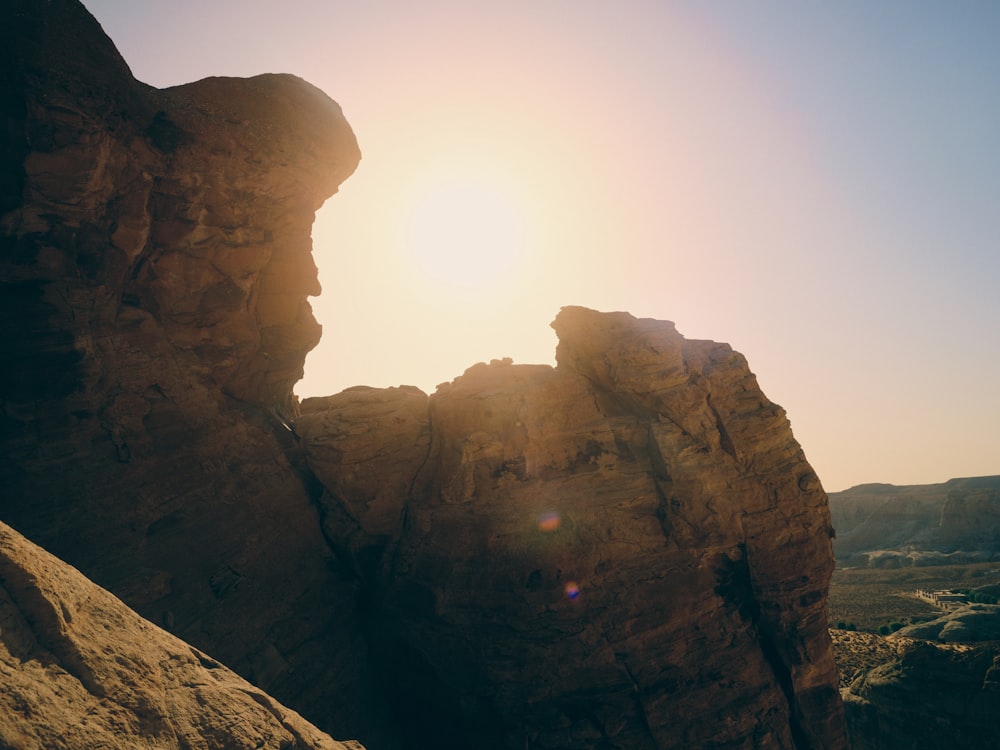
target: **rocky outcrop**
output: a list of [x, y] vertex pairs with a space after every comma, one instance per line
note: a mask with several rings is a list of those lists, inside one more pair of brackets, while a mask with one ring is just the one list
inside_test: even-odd
[[830, 493], [830, 510], [837, 534], [833, 549], [839, 564], [848, 566], [895, 567], [919, 565], [961, 564], [996, 560], [1000, 546], [1000, 476], [955, 479], [935, 485], [897, 486], [885, 484], [861, 485], [842, 492]]
[[784, 412], [763, 396], [743, 357], [721, 343], [684, 340], [669, 323], [566, 307], [553, 324], [559, 336], [558, 367], [512, 365], [509, 360], [477, 365], [430, 397], [405, 389], [348, 391], [330, 399], [307, 399], [296, 425], [311, 467], [324, 482], [327, 536], [342, 540], [368, 583], [373, 646], [407, 732], [439, 747], [536, 748], [844, 747], [841, 717], [824, 598], [833, 565], [825, 494], [791, 434]]
[[1, 103], [4, 125], [0, 161], [0, 518], [118, 595], [137, 611], [215, 657], [335, 733], [370, 737], [391, 748], [395, 745], [370, 673], [357, 606], [357, 579], [335, 560], [320, 532], [313, 500], [315, 480], [304, 473], [290, 433], [291, 389], [319, 332], [305, 296], [319, 291], [309, 240], [314, 212], [359, 162], [357, 143], [336, 102], [293, 75], [265, 75], [250, 79], [210, 79], [161, 91], [138, 83], [99, 26], [79, 3], [69, 0], [15, 0], [0, 11]]
[[[314, 212], [353, 170], [359, 159], [356, 141], [337, 104], [306, 82], [289, 75], [263, 75], [248, 79], [213, 78], [159, 91], [136, 82], [112, 45], [81, 6], [72, 0], [17, 1], [4, 26], [5, 70], [12, 71], [4, 98], [9, 136], [5, 155], [13, 177], [0, 201], [4, 239], [4, 281], [18, 286], [8, 291], [12, 303], [36, 306], [48, 312], [46, 331], [19, 331], [20, 355], [37, 357], [36, 368], [65, 389], [97, 375], [79, 364], [81, 353], [129, 358], [129, 349], [101, 350], [112, 333], [131, 333], [133, 347], [183, 362], [193, 377], [249, 402], [287, 410], [292, 385], [300, 378], [305, 354], [318, 341], [319, 331], [305, 297], [319, 292], [310, 239]], [[39, 353], [33, 335], [48, 334], [50, 347]], [[92, 351], [79, 351], [83, 332]], [[130, 424], [117, 424], [122, 436], [126, 441]], [[35, 390], [55, 383], [35, 382]]]
[[[468, 748], [843, 748], [845, 731], [824, 607], [833, 562], [826, 496], [792, 435], [783, 411], [763, 396], [743, 357], [721, 343], [686, 340], [668, 323], [566, 307], [556, 319], [558, 367], [478, 364], [430, 397], [415, 389], [357, 389], [305, 403], [298, 418], [290, 389], [319, 333], [305, 297], [319, 291], [308, 242], [313, 213], [358, 163], [357, 145], [335, 102], [291, 75], [210, 80], [159, 91], [137, 82], [89, 14], [72, 0], [15, 0], [0, 27], [4, 132], [0, 189], [0, 517], [199, 650], [177, 661], [207, 671], [205, 652], [335, 735], [358, 737], [371, 750]], [[127, 677], [114, 665], [77, 656], [85, 646], [52, 634], [82, 619], [70, 598], [66, 614], [21, 615], [16, 658], [30, 671], [29, 634], [55, 655], [52, 671], [31, 675], [58, 683], [94, 672], [113, 693]], [[145, 671], [112, 631], [92, 649]], [[13, 582], [6, 589], [21, 612], [34, 589]], [[128, 624], [130, 615], [97, 612], [96, 620]]]
[[81, 748], [188, 748], [200, 750], [364, 750], [357, 742], [338, 743], [207, 655], [172, 636], [129, 610], [122, 602], [0, 522], [0, 683], [0, 747], [17, 749], [74, 750]]
[[930, 621], [913, 624], [902, 628], [889, 638], [902, 637], [951, 643], [968, 643], [984, 641], [1000, 641], [1000, 606], [977, 603], [960, 607]]
[[384, 575], [382, 563], [387, 549], [398, 541], [418, 468], [426, 461], [430, 442], [430, 420], [427, 394], [414, 387], [379, 389], [357, 386], [330, 397], [305, 399], [294, 429], [301, 441], [308, 464], [325, 489], [319, 500], [323, 531], [330, 544], [357, 574], [363, 575], [367, 587], [374, 586]]
[[902, 648], [899, 656], [859, 676], [843, 693], [852, 750], [893, 750], [904, 747], [914, 750], [937, 750], [948, 747], [957, 750], [974, 750], [996, 746], [997, 734], [995, 718], [1000, 710], [1000, 653], [995, 644], [970, 646], [944, 645], [901, 639]]

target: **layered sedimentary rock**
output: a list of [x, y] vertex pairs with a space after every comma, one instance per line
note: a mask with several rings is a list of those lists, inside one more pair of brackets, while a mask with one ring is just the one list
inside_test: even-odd
[[566, 307], [553, 324], [559, 336], [558, 367], [512, 365], [509, 360], [477, 365], [424, 401], [414, 391], [363, 389], [305, 402], [296, 426], [312, 469], [329, 488], [322, 499], [328, 537], [351, 540], [344, 547], [368, 581], [374, 648], [408, 734], [433, 740], [435, 747], [539, 748], [844, 747], [840, 708], [825, 611], [825, 596], [833, 564], [825, 494], [794, 439], [783, 411], [763, 396], [743, 357], [721, 343], [684, 340], [669, 323]]
[[202, 652], [139, 617], [119, 600], [0, 522], [0, 692], [0, 748], [75, 750], [79, 748], [189, 748], [193, 750], [364, 750], [356, 742], [337, 742]]
[[[15, 0], [0, 26], [5, 137], [0, 152], [0, 399], [0, 518], [74, 565], [136, 610], [200, 649], [191, 659], [217, 659], [336, 736], [358, 737], [368, 748], [843, 748], [845, 739], [824, 607], [832, 563], [826, 496], [795, 441], [783, 411], [763, 396], [743, 357], [721, 343], [683, 340], [671, 324], [568, 307], [557, 317], [558, 366], [477, 365], [430, 397], [415, 389], [357, 389], [305, 403], [297, 419], [290, 389], [319, 333], [305, 297], [318, 291], [308, 236], [314, 211], [358, 163], [358, 148], [337, 104], [291, 75], [207, 80], [159, 91], [137, 82], [89, 14], [71, 0]], [[129, 616], [108, 613], [107, 654], [114, 656]], [[60, 684], [67, 678], [52, 670], [35, 676]]]
[[394, 747], [367, 666], [367, 650], [357, 619], [357, 579], [337, 563], [321, 534], [312, 497], [315, 480], [303, 474], [289, 431], [290, 391], [319, 332], [305, 297], [318, 291], [310, 239], [314, 212], [359, 162], [357, 143], [336, 102], [293, 75], [265, 75], [250, 79], [211, 79], [160, 91], [137, 82], [92, 16], [72, 0], [15, 0], [0, 12], [3, 128], [0, 165], [0, 517], [107, 588], [136, 609], [338, 733], [373, 736]]
[[1000, 476], [951, 479], [943, 484], [904, 486], [881, 484], [862, 485], [830, 495], [830, 509], [837, 534], [834, 549], [838, 563], [845, 565], [865, 565], [874, 567], [971, 563], [997, 559], [1000, 548]]

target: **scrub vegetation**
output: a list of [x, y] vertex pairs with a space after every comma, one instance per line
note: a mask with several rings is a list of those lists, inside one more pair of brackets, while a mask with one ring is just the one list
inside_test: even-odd
[[952, 590], [970, 595], [970, 601], [994, 599], [1000, 586], [1000, 566], [996, 562], [969, 565], [912, 567], [885, 569], [857, 568], [839, 568], [834, 572], [829, 594], [828, 609], [831, 628], [886, 634], [906, 625], [935, 618], [941, 615], [945, 610], [917, 597], [914, 592], [918, 589], [929, 590]]

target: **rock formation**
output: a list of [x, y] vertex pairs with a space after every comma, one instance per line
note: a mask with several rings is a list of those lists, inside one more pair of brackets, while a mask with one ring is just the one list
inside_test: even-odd
[[904, 643], [897, 657], [859, 676], [843, 693], [852, 750], [893, 750], [904, 747], [913, 750], [975, 750], [995, 746], [997, 741], [996, 717], [1000, 708], [1000, 654], [994, 644], [970, 646], [944, 645], [902, 639]]
[[[296, 425], [311, 468], [324, 484], [325, 528], [365, 578], [381, 669], [409, 733], [435, 738], [435, 747], [559, 748], [842, 747], [836, 679], [825, 618], [825, 595], [832, 567], [826, 497], [790, 431], [783, 411], [763, 397], [743, 357], [721, 343], [684, 340], [669, 323], [565, 307], [553, 324], [559, 336], [558, 367], [478, 364], [428, 399], [410, 389], [355, 389], [330, 398], [306, 400]], [[434, 734], [446, 715], [448, 736]]]
[[79, 748], [187, 748], [203, 750], [364, 750], [356, 742], [338, 743], [213, 659], [136, 615], [116, 598], [0, 522], [0, 700], [0, 748], [75, 750]]
[[889, 637], [902, 637], [950, 643], [968, 643], [986, 641], [1000, 641], [1000, 605], [976, 603], [959, 607], [929, 621], [908, 625]]
[[317, 89], [292, 76], [267, 75], [249, 79], [211, 79], [160, 91], [135, 81], [111, 42], [79, 3], [69, 0], [17, 0], [4, 6], [0, 28], [4, 135], [0, 160], [0, 307], [0, 518], [118, 595], [138, 612], [200, 648], [337, 734], [371, 737], [393, 747], [357, 620], [357, 580], [336, 563], [320, 532], [312, 499], [316, 480], [303, 475], [290, 433], [281, 422], [291, 415], [291, 389], [319, 332], [305, 297], [318, 291], [310, 237], [314, 211], [354, 169], [360, 157], [356, 141], [337, 104]]
[[160, 91], [138, 83], [90, 15], [74, 0], [15, 0], [0, 27], [5, 138], [0, 151], [0, 357], [0, 518], [107, 588], [142, 615], [226, 665], [335, 736], [357, 737], [371, 750], [468, 748], [844, 748], [845, 734], [824, 605], [833, 563], [826, 495], [794, 439], [783, 411], [762, 394], [743, 357], [721, 343], [686, 340], [668, 323], [566, 307], [556, 319], [558, 367], [478, 364], [430, 397], [415, 389], [355, 389], [296, 408], [290, 391], [319, 332], [305, 297], [318, 291], [309, 238], [313, 213], [358, 163], [357, 143], [335, 102], [291, 75], [207, 80]]
[[895, 567], [914, 565], [959, 564], [996, 560], [1000, 549], [1000, 476], [954, 479], [934, 485], [897, 486], [886, 484], [861, 485], [842, 492], [830, 494], [830, 511], [837, 534], [833, 549], [839, 564], [848, 566]]

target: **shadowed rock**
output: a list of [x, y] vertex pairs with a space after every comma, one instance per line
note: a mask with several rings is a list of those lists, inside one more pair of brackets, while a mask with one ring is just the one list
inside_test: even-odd
[[444, 747], [844, 747], [840, 708], [825, 612], [825, 596], [833, 564], [825, 494], [792, 435], [783, 411], [763, 396], [743, 357], [721, 343], [685, 340], [670, 323], [565, 307], [553, 324], [560, 338], [556, 368], [498, 362], [476, 365], [429, 398], [429, 414], [419, 392], [350, 390], [329, 399], [308, 399], [296, 424], [311, 467], [326, 485], [327, 536], [348, 540], [372, 592], [373, 646], [408, 732]]
[[997, 734], [995, 718], [1000, 710], [1000, 653], [994, 644], [970, 646], [939, 645], [905, 639], [900, 655], [884, 664], [864, 673], [843, 691], [852, 750], [893, 750], [904, 747], [913, 750], [975, 750], [995, 746]]
[[[360, 738], [372, 750], [407, 748], [843, 748], [843, 722], [824, 609], [832, 562], [826, 495], [794, 439], [782, 409], [763, 396], [744, 358], [722, 343], [684, 340], [669, 323], [565, 307], [554, 323], [560, 341], [556, 366], [476, 365], [430, 397], [414, 389], [358, 389], [306, 403], [297, 421], [291, 389], [319, 332], [305, 297], [318, 292], [309, 236], [313, 213], [358, 164], [357, 144], [336, 103], [292, 75], [207, 80], [159, 91], [137, 82], [89, 14], [71, 0], [16, 0], [0, 26], [5, 137], [0, 154], [0, 357], [0, 517], [165, 627], [330, 731]], [[108, 690], [99, 665], [56, 638], [50, 652], [85, 687]]]
[[367, 649], [358, 623], [356, 578], [336, 562], [320, 532], [312, 497], [315, 480], [305, 474], [286, 426], [292, 410], [291, 388], [320, 332], [305, 297], [319, 291], [309, 241], [314, 212], [354, 169], [360, 157], [355, 139], [336, 102], [294, 75], [265, 75], [246, 80], [214, 78], [159, 91], [136, 81], [112, 44], [80, 3], [69, 0], [16, 0], [0, 10], [0, 105], [5, 124], [0, 156], [0, 517], [119, 596], [137, 611], [214, 656], [327, 728], [394, 743], [367, 665]]

